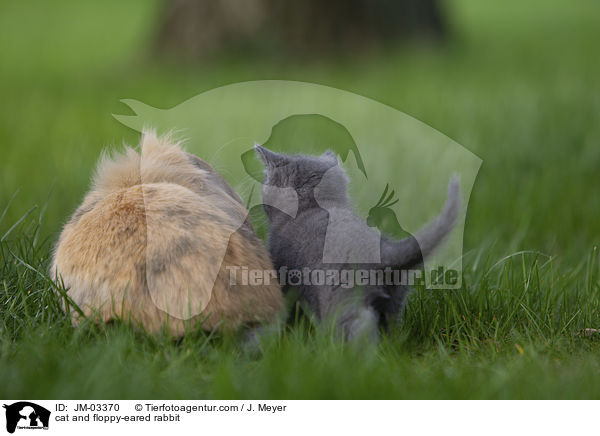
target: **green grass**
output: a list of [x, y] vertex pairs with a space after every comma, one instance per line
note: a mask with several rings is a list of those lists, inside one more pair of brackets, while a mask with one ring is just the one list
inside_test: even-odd
[[[586, 0], [493, 3], [463, 0], [447, 3], [454, 27], [453, 39], [443, 47], [413, 44], [370, 56], [302, 62], [272, 58], [222, 58], [191, 66], [161, 62], [148, 55], [158, 6], [144, 2], [76, 3], [61, 1], [52, 7], [23, 9], [22, 2], [4, 2], [0, 8], [0, 40], [4, 60], [0, 65], [0, 212], [0, 251], [0, 380], [0, 398], [130, 398], [599, 398], [600, 337], [581, 335], [583, 328], [600, 328], [600, 294], [598, 253], [600, 204], [600, 60], [596, 54], [600, 33], [600, 5]], [[72, 213], [87, 188], [94, 164], [104, 146], [139, 140], [137, 134], [114, 121], [110, 113], [124, 113], [121, 98], [134, 98], [159, 107], [170, 107], [202, 91], [237, 81], [269, 78], [309, 81], [346, 89], [385, 102], [429, 124], [479, 155], [484, 161], [472, 193], [465, 230], [464, 290], [443, 292], [414, 291], [403, 319], [371, 354], [336, 343], [304, 321], [289, 324], [282, 333], [267, 339], [260, 354], [246, 352], [235, 338], [192, 334], [178, 342], [166, 336], [152, 337], [123, 324], [71, 326], [61, 308], [55, 285], [45, 278], [51, 247], [65, 219]], [[75, 26], [61, 24], [75, 16]], [[394, 172], [393, 164], [381, 171]]]

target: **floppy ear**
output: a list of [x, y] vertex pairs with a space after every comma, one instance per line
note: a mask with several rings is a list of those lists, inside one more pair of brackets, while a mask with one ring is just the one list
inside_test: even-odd
[[330, 150], [327, 150], [326, 152], [321, 155], [321, 158], [328, 160], [336, 164], [338, 163], [338, 161], [336, 153]]
[[264, 163], [271, 166], [280, 166], [288, 162], [285, 156], [274, 152], [256, 143], [255, 142], [254, 148], [257, 153]]

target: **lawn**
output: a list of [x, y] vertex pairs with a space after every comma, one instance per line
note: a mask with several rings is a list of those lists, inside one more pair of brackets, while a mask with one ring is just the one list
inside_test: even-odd
[[[146, 1], [93, 3], [62, 1], [26, 7], [19, 1], [5, 1], [0, 7], [0, 96], [0, 381], [0, 397], [7, 398], [512, 398], [600, 398], [600, 334], [582, 335], [583, 328], [600, 328], [600, 263], [597, 246], [600, 241], [600, 78], [600, 3], [586, 0], [480, 2], [476, 0], [445, 2], [452, 25], [452, 38], [440, 46], [418, 41], [370, 55], [305, 61], [272, 57], [224, 56], [198, 64], [153, 59], [150, 51], [160, 5]], [[61, 310], [54, 286], [46, 277], [51, 249], [63, 224], [86, 192], [95, 163], [105, 146], [138, 143], [139, 135], [116, 121], [112, 113], [128, 113], [119, 99], [134, 98], [161, 108], [169, 108], [200, 92], [225, 84], [258, 79], [302, 80], [342, 88], [391, 105], [437, 129], [477, 154], [483, 162], [470, 199], [465, 233], [463, 290], [413, 292], [404, 317], [371, 353], [337, 343], [303, 319], [291, 320], [280, 334], [266, 338], [260, 353], [241, 348], [239, 338], [197, 333], [178, 341], [166, 336], [151, 336], [122, 324], [72, 326]], [[382, 171], [394, 172], [393, 158]]]

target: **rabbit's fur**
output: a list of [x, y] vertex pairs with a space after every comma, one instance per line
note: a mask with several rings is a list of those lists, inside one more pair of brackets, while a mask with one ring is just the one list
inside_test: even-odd
[[[241, 266], [264, 271], [274, 269], [268, 253], [247, 220], [247, 213], [240, 198], [218, 173], [202, 160], [184, 151], [178, 142], [167, 136], [160, 138], [151, 132], [144, 132], [139, 152], [127, 146], [124, 153], [112, 157], [105, 155], [100, 161], [91, 189], [62, 231], [54, 252], [51, 275], [68, 287], [68, 294], [87, 316], [98, 316], [105, 321], [118, 318], [130, 320], [151, 332], [157, 332], [165, 325], [174, 336], [183, 336], [187, 323], [202, 322], [202, 328], [209, 331], [221, 325], [233, 329], [242, 325], [273, 320], [281, 313], [284, 304], [281, 290], [276, 280], [258, 286], [231, 284], [227, 266]], [[79, 317], [76, 313], [72, 319], [78, 323]], [[219, 248], [224, 255], [218, 257]]]

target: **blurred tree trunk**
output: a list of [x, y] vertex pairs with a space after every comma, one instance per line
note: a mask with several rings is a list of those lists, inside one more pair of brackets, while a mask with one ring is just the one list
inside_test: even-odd
[[213, 53], [229, 45], [238, 43], [245, 38], [249, 38], [258, 32], [265, 21], [265, 0], [167, 0], [159, 35], [159, 50], [192, 58], [202, 57]]
[[258, 46], [262, 43], [291, 54], [362, 50], [375, 45], [380, 45], [414, 35], [422, 35], [442, 38], [445, 34], [445, 23], [439, 0], [305, 0], [301, 1], [279, 0], [167, 0], [158, 40], [159, 50], [192, 58], [199, 58], [232, 46]]

